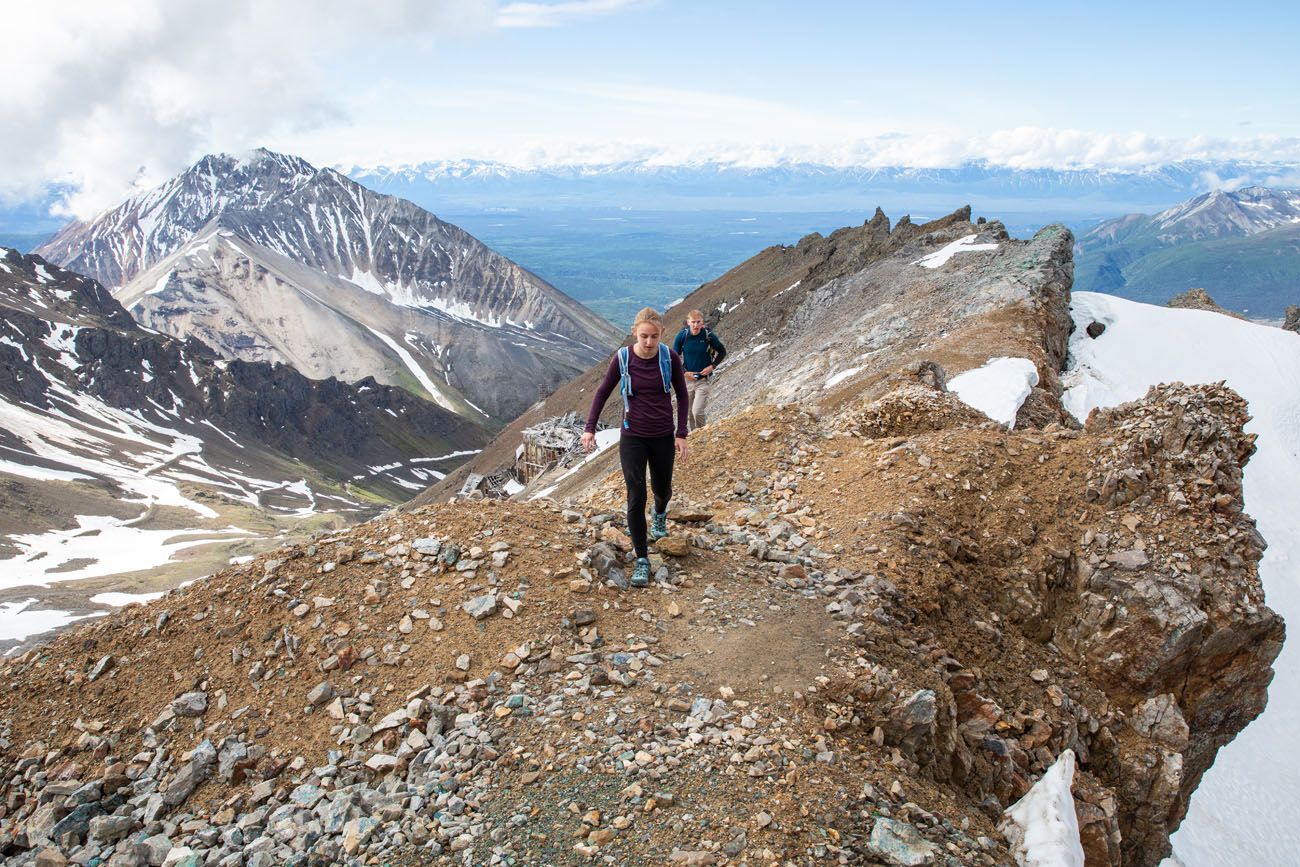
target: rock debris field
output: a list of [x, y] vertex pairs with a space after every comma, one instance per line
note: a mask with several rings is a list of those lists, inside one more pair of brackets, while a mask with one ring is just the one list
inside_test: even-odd
[[400, 511], [239, 565], [143, 606], [133, 605], [0, 665], [0, 853], [9, 865], [538, 864], [791, 864], [1012, 865], [996, 822], [1066, 748], [1078, 755], [1075, 798], [1089, 864], [1156, 864], [1213, 752], [1260, 711], [1284, 627], [1263, 602], [1255, 567], [1264, 544], [1241, 509], [1240, 472], [1252, 449], [1242, 400], [1222, 386], [1162, 386], [1137, 403], [1094, 415], [1086, 427], [1006, 431], [935, 387], [911, 383], [872, 403], [821, 416], [786, 407], [755, 407], [693, 435], [650, 589], [632, 590], [618, 474], [574, 502], [461, 501]]

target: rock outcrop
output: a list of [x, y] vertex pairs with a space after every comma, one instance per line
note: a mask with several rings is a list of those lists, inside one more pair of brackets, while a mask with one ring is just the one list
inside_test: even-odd
[[1192, 288], [1172, 298], [1166, 303], [1166, 307], [1204, 310], [1234, 317], [1240, 319], [1246, 318], [1238, 313], [1227, 310], [1218, 305], [1204, 288]]
[[1282, 326], [1285, 330], [1289, 330], [1300, 334], [1300, 306], [1293, 305], [1286, 308], [1284, 321]]

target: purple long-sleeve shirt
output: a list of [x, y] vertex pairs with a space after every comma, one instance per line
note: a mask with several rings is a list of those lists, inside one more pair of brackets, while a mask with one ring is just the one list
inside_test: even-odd
[[[664, 390], [657, 353], [649, 359], [640, 358], [633, 349], [629, 349], [628, 369], [632, 384], [632, 394], [629, 400], [628, 425], [622, 431], [632, 436], [647, 437], [659, 437], [674, 435], [672, 399]], [[595, 392], [585, 427], [587, 432], [595, 432], [598, 420], [607, 400], [618, 388], [621, 376], [617, 352], [611, 360], [606, 375]], [[677, 398], [676, 421], [676, 437], [683, 438], [687, 437], [687, 416], [689, 400], [682, 362], [677, 353], [670, 350], [672, 386]]]

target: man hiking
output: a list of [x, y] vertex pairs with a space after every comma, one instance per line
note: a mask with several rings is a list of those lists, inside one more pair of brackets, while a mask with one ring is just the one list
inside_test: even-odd
[[[594, 396], [581, 440], [584, 450], [594, 449], [597, 421], [615, 385], [619, 385], [624, 407], [619, 446], [621, 463], [627, 494], [627, 523], [636, 558], [631, 584], [635, 587], [647, 587], [650, 578], [645, 507], [647, 502], [646, 473], [648, 464], [654, 502], [649, 536], [656, 540], [668, 536], [666, 520], [675, 458], [687, 458], [687, 385], [680, 356], [661, 342], [663, 323], [660, 314], [647, 306], [636, 315], [632, 329], [633, 345], [619, 348]], [[672, 396], [675, 392], [677, 399], [675, 427]]]
[[694, 430], [706, 424], [709, 381], [716, 368], [726, 358], [727, 350], [719, 337], [705, 326], [702, 312], [697, 309], [689, 312], [687, 319], [687, 326], [678, 333], [674, 341], [674, 351], [682, 358], [689, 396], [688, 413], [690, 430]]

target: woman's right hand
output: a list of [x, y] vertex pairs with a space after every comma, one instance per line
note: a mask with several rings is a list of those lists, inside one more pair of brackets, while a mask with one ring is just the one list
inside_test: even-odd
[[590, 452], [594, 450], [595, 446], [595, 435], [590, 432], [584, 432], [581, 437], [581, 443], [584, 450]]

